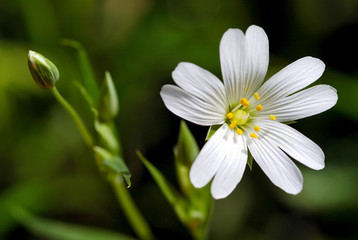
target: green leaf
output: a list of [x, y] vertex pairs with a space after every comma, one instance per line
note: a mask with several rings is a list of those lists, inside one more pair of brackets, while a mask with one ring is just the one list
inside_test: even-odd
[[113, 153], [118, 154], [120, 153], [120, 146], [114, 127], [113, 123], [104, 123], [96, 119], [94, 123], [95, 129], [99, 136], [101, 145], [108, 150]]
[[93, 148], [97, 162], [101, 170], [107, 173], [113, 171], [111, 172], [119, 173], [123, 176], [128, 186], [128, 189], [131, 185], [131, 180], [130, 182], [131, 175], [129, 170], [126, 165], [124, 161], [120, 156], [112, 154], [105, 149], [103, 148], [98, 146], [94, 146]]
[[13, 217], [30, 231], [45, 238], [53, 240], [115, 240], [133, 240], [134, 238], [107, 230], [97, 228], [89, 227], [82, 226], [74, 224], [70, 224], [52, 220], [38, 217], [23, 209], [19, 207], [12, 207], [12, 213]]
[[97, 103], [99, 98], [99, 90], [90, 62], [89, 58], [86, 51], [80, 43], [76, 41], [69, 39], [62, 39], [61, 43], [64, 45], [71, 47], [77, 50], [78, 57], [78, 61], [80, 66], [81, 72], [83, 79], [83, 83], [85, 88], [95, 103]]
[[116, 89], [111, 76], [108, 70], [105, 74], [105, 78], [101, 89], [98, 107], [98, 117], [100, 121], [105, 122], [109, 122], [113, 120], [118, 114], [119, 110], [119, 102]]
[[79, 90], [82, 96], [88, 104], [91, 110], [94, 112], [95, 116], [99, 115], [98, 114], [98, 110], [97, 112], [96, 106], [91, 96], [90, 96], [85, 88], [80, 82], [76, 81], [74, 83], [75, 85]]
[[176, 164], [176, 171], [179, 183], [181, 190], [185, 195], [189, 195], [192, 189], [192, 185], [189, 178], [189, 170], [192, 164], [197, 156], [199, 152], [199, 148], [197, 142], [184, 121], [181, 121], [179, 132], [178, 141], [177, 145], [174, 149], [175, 160]]
[[210, 127], [207, 134], [205, 141], [206, 139], [206, 141], [210, 139], [211, 137], [222, 125], [212, 125], [214, 126], [210, 126]]
[[195, 139], [185, 122], [186, 121], [181, 121], [179, 132], [178, 141], [177, 147], [176, 147], [175, 151], [178, 161], [190, 167], [194, 161], [199, 152], [199, 148], [197, 143]]
[[165, 197], [167, 199], [174, 209], [179, 219], [185, 224], [187, 223], [188, 216], [186, 210], [188, 206], [188, 203], [182, 196], [166, 179], [161, 172], [144, 157], [140, 151], [137, 151], [137, 154], [140, 159], [150, 173]]

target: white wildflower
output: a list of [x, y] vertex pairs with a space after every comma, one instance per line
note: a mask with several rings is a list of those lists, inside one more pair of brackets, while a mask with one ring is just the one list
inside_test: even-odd
[[311, 57], [304, 57], [292, 63], [263, 83], [266, 74], [269, 61], [269, 48], [268, 39], [263, 29], [257, 26], [250, 26], [245, 33], [238, 29], [230, 29], [223, 35], [220, 45], [220, 56], [223, 82], [209, 72], [191, 63], [180, 63], [171, 75], [177, 85], [164, 85], [160, 94], [167, 108], [175, 114], [191, 122], [205, 126], [222, 125], [204, 146], [191, 167], [190, 178], [193, 185], [198, 188], [205, 186], [213, 179], [211, 190], [213, 197], [217, 199], [224, 198], [230, 194], [241, 180], [247, 161], [249, 150], [256, 162], [274, 184], [290, 194], [296, 194], [301, 191], [303, 183], [302, 174], [289, 156], [309, 167], [318, 170], [324, 168], [324, 154], [319, 146], [303, 135], [283, 122], [292, 121], [317, 114], [327, 110], [336, 104], [338, 97], [335, 89], [327, 85], [319, 85], [303, 90], [301, 90], [315, 81], [324, 73], [325, 65], [321, 60]]

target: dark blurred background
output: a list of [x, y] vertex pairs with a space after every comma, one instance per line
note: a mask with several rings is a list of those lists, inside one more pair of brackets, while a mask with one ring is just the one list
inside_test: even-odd
[[[358, 133], [357, 129], [358, 115], [357, 99], [358, 89], [358, 0], [310, 0], [275, 1], [193, 0], [0, 0], [0, 239], [44, 239], [33, 235], [15, 221], [8, 212], [9, 205], [17, 204], [40, 216], [61, 221], [108, 229], [133, 235], [110, 188], [99, 174], [93, 157], [81, 139], [71, 119], [49, 92], [38, 88], [32, 79], [27, 68], [27, 53], [30, 49], [41, 53], [53, 61], [59, 69], [61, 77], [57, 85], [65, 97], [89, 119], [85, 104], [73, 83], [81, 79], [75, 51], [60, 44], [62, 37], [80, 41], [87, 50], [98, 81], [102, 81], [105, 69], [110, 71], [119, 93], [121, 110], [117, 123], [124, 150], [125, 159], [132, 173], [132, 186], [129, 190], [159, 239], [185, 239], [190, 238], [156, 185], [135, 154], [137, 148], [175, 184], [173, 148], [176, 142], [180, 119], [166, 109], [159, 95], [161, 85], [173, 83], [171, 72], [180, 61], [192, 62], [212, 72], [221, 79], [219, 56], [219, 43], [223, 33], [229, 28], [239, 28], [245, 31], [249, 25], [255, 24], [264, 28], [270, 40], [270, 63], [268, 77], [300, 57], [309, 55], [320, 58], [326, 63], [326, 71], [318, 82], [330, 84], [338, 90], [339, 100], [334, 108], [322, 114], [301, 120], [293, 126], [320, 145], [326, 155], [326, 169], [315, 171], [298, 164], [304, 175], [304, 189], [298, 196], [292, 196], [275, 187], [255, 163], [252, 172], [247, 169], [242, 181], [228, 198], [216, 202], [211, 224], [210, 239], [257, 239], [261, 240], [294, 239], [358, 239]], [[204, 144], [207, 128], [188, 123], [200, 146]]]

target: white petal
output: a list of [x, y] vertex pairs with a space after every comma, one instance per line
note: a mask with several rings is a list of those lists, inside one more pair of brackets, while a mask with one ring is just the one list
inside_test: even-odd
[[212, 195], [215, 199], [219, 199], [227, 197], [235, 188], [242, 178], [247, 162], [247, 147], [245, 141], [243, 137], [238, 135], [236, 132], [231, 130], [227, 135], [228, 135], [226, 150], [226, 157], [223, 161], [215, 176], [211, 186], [211, 191]]
[[313, 169], [318, 170], [323, 169], [325, 165], [324, 160], [325, 157], [323, 152], [320, 147], [308, 138], [296, 130], [285, 124], [280, 123], [275, 121], [271, 121], [262, 121], [260, 125], [261, 129], [260, 133], [266, 137], [281, 149], [293, 158], [305, 165]]
[[225, 152], [227, 141], [226, 137], [229, 129], [226, 123], [221, 127], [220, 127], [204, 146], [198, 155], [191, 167], [189, 175], [192, 183], [194, 187], [199, 188], [203, 187], [208, 184], [213, 177], [215, 175], [221, 164], [225, 158]]
[[264, 104], [272, 101], [283, 96], [287, 96], [304, 88], [318, 79], [323, 73], [325, 68], [325, 64], [320, 60], [316, 58], [310, 57], [304, 57], [290, 64], [273, 76], [263, 84], [261, 88], [257, 91], [262, 98], [262, 103]]
[[183, 89], [190, 94], [204, 101], [204, 102], [208, 102], [225, 110], [228, 106], [223, 83], [214, 75], [208, 71], [197, 66], [195, 64], [183, 62], [179, 64], [173, 72], [172, 76], [177, 85]]
[[335, 105], [338, 99], [337, 90], [328, 85], [316, 85], [316, 86], [309, 88], [282, 99], [279, 99], [274, 103], [263, 105], [263, 110], [258, 113], [259, 116], [266, 116], [270, 114], [276, 115], [277, 121], [281, 122], [297, 120], [320, 113], [329, 109]]
[[291, 194], [295, 194], [299, 193], [302, 189], [303, 182], [303, 178], [301, 173], [297, 167], [286, 154], [281, 151], [277, 146], [274, 146], [268, 141], [264, 138], [260, 137], [256, 139], [251, 138], [248, 144], [249, 149], [253, 157], [257, 163], [264, 172], [274, 184], [282, 189], [286, 192]]
[[231, 104], [239, 102], [240, 97], [240, 93], [244, 87], [243, 84], [243, 80], [245, 76], [244, 72], [245, 66], [245, 37], [242, 31], [238, 29], [228, 29], [224, 34], [221, 40], [220, 45], [220, 57], [221, 67], [225, 89], [227, 94], [228, 99]]
[[238, 103], [242, 97], [248, 98], [256, 91], [261, 84], [265, 76], [267, 70], [269, 59], [269, 49], [267, 36], [263, 29], [257, 26], [252, 25], [246, 30], [246, 37], [240, 29], [229, 29], [223, 36], [220, 43], [220, 56], [221, 66], [225, 87], [230, 103]]
[[247, 29], [245, 37], [246, 47], [246, 64], [245, 68], [246, 72], [245, 81], [245, 91], [243, 95], [248, 100], [261, 85], [266, 75], [269, 62], [269, 44], [268, 39], [266, 34], [262, 28], [254, 25], [252, 25]]
[[225, 109], [220, 109], [219, 107], [207, 102], [205, 102], [189, 94], [182, 89], [176, 86], [172, 85], [164, 85], [161, 90], [160, 94], [167, 108], [175, 114], [184, 119], [190, 121], [199, 125], [208, 126], [224, 123], [226, 113]]

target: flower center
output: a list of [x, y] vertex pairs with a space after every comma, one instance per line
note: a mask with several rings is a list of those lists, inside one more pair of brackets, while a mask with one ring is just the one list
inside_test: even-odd
[[[257, 139], [258, 137], [257, 133], [261, 131], [259, 126], [254, 126], [253, 129], [246, 129], [244, 126], [248, 121], [250, 117], [250, 113], [254, 111], [260, 112], [263, 108], [264, 107], [260, 104], [256, 105], [256, 107], [252, 109], [248, 109], [249, 105], [250, 107], [250, 102], [245, 98], [241, 98], [240, 101], [241, 105], [238, 106], [228, 113], [227, 112], [226, 118], [226, 122], [229, 126], [229, 128], [236, 131], [238, 135], [242, 135], [243, 134], [243, 130], [250, 132], [249, 136]], [[260, 97], [257, 91], [254, 95], [255, 100], [254, 101], [254, 102], [259, 103]], [[274, 115], [269, 115], [268, 118], [272, 120], [276, 120], [276, 116]], [[253, 114], [252, 117], [255, 118], [257, 117], [256, 114]]]
[[243, 110], [239, 109], [233, 112], [229, 112], [226, 116], [230, 123], [229, 126], [230, 129], [236, 129], [237, 133], [240, 135], [243, 133], [241, 128], [239, 127], [243, 125], [248, 121], [249, 117], [249, 113]]
[[232, 113], [232, 117], [231, 122], [236, 121], [236, 125], [240, 126], [245, 124], [248, 121], [249, 117], [250, 114], [247, 112], [243, 110], [237, 109], [239, 110], [237, 110]]

